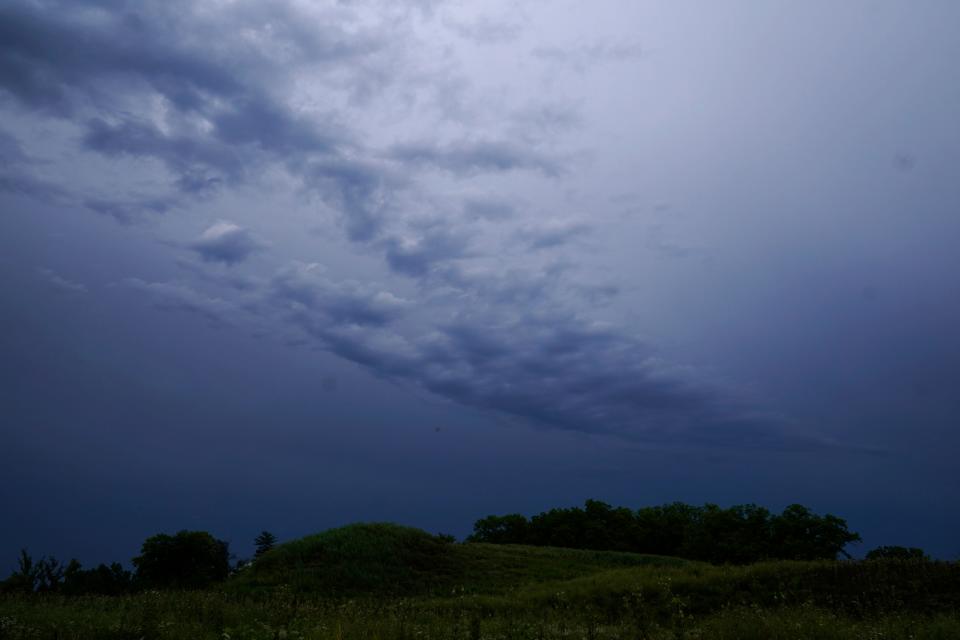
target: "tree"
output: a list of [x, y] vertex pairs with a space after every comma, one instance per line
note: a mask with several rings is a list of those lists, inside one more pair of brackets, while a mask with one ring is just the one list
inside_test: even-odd
[[61, 592], [67, 595], [85, 595], [89, 594], [108, 595], [120, 595], [130, 592], [132, 588], [132, 574], [116, 562], [110, 565], [100, 564], [95, 569], [84, 570], [78, 561], [72, 560], [65, 570]]
[[264, 530], [254, 540], [256, 546], [255, 557], [258, 558], [273, 548], [276, 542], [276, 537], [268, 531]]
[[754, 504], [738, 505], [725, 509], [713, 504], [697, 507], [678, 502], [632, 511], [595, 500], [587, 500], [583, 508], [553, 509], [527, 518], [522, 515], [489, 516], [477, 521], [468, 542], [479, 542], [626, 551], [676, 556], [720, 564], [726, 563], [743, 564], [766, 559], [793, 559], [800, 560], [835, 559], [840, 554], [850, 557], [844, 550], [845, 545], [860, 540], [860, 535], [849, 530], [844, 520], [829, 514], [820, 516], [801, 505], [790, 505], [780, 516]]
[[18, 561], [18, 568], [4, 581], [0, 585], [0, 591], [7, 592], [23, 592], [32, 593], [35, 589], [39, 576], [39, 572], [32, 558], [26, 549], [21, 549]]
[[692, 537], [698, 524], [700, 509], [680, 502], [675, 502], [659, 506], [640, 508], [635, 515], [638, 528], [638, 538], [634, 551], [645, 553], [674, 556], [679, 555]]
[[806, 560], [836, 559], [838, 554], [850, 557], [844, 549], [845, 545], [862, 540], [858, 533], [849, 531], [845, 520], [829, 514], [818, 516], [802, 505], [796, 504], [787, 507], [780, 516], [774, 517], [772, 526], [774, 556], [781, 559]]
[[518, 514], [511, 514], [503, 516], [491, 515], [476, 521], [474, 525], [474, 532], [467, 540], [471, 542], [477, 542], [503, 544], [528, 544], [527, 535], [529, 524], [525, 516]]
[[36, 566], [38, 577], [35, 589], [39, 592], [53, 592], [59, 590], [63, 579], [66, 567], [52, 556], [40, 559]]
[[881, 546], [874, 549], [867, 553], [865, 557], [866, 560], [898, 560], [921, 561], [929, 560], [929, 556], [926, 555], [922, 549], [914, 547], [895, 546]]
[[63, 564], [52, 557], [42, 557], [35, 562], [26, 549], [22, 549], [18, 561], [18, 568], [4, 581], [0, 585], [0, 590], [11, 592], [51, 592], [58, 591], [62, 583], [66, 568]]
[[230, 555], [227, 543], [217, 539], [207, 532], [182, 530], [175, 535], [160, 534], [150, 537], [142, 544], [141, 555], [132, 560], [136, 570], [136, 580], [140, 585], [152, 588], [194, 589], [202, 588], [227, 578], [230, 568], [229, 563]]

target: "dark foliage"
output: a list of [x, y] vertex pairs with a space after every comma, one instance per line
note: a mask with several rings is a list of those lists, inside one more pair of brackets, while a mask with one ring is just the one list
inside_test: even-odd
[[72, 560], [65, 570], [61, 592], [66, 595], [119, 595], [131, 592], [133, 587], [133, 581], [131, 572], [124, 569], [120, 564], [115, 562], [110, 565], [101, 564], [92, 569], [84, 570], [76, 560]]
[[477, 521], [468, 541], [504, 544], [519, 544], [601, 550], [610, 550], [674, 556], [717, 563], [743, 564], [768, 559], [807, 560], [834, 559], [840, 554], [847, 556], [844, 546], [861, 539], [857, 533], [849, 531], [844, 520], [832, 515], [819, 516], [802, 505], [790, 505], [778, 516], [757, 505], [740, 505], [725, 509], [709, 504], [699, 507], [678, 503], [638, 509], [616, 508], [597, 500], [588, 500], [583, 508], [553, 509], [528, 519], [522, 515], [489, 516]]
[[132, 560], [137, 572], [135, 578], [138, 585], [149, 588], [196, 589], [227, 579], [230, 569], [228, 544], [206, 532], [182, 530], [175, 535], [159, 534], [147, 539], [142, 546], [140, 555]]
[[271, 550], [275, 545], [277, 540], [275, 536], [268, 531], [264, 530], [255, 538], [254, 542], [256, 547], [255, 555], [256, 559], [260, 557], [265, 553]]
[[4, 581], [0, 585], [0, 591], [28, 593], [37, 592], [57, 592], [62, 584], [66, 567], [53, 557], [42, 557], [35, 562], [26, 549], [22, 549], [18, 561], [18, 568]]
[[892, 546], [880, 546], [867, 553], [865, 557], [866, 560], [893, 560], [916, 561], [927, 561], [931, 559], [924, 553], [922, 549], [914, 547]]
[[8, 579], [0, 583], [0, 592], [17, 593], [56, 593], [66, 595], [118, 595], [131, 592], [133, 584], [131, 573], [127, 571], [118, 563], [114, 563], [109, 566], [102, 564], [94, 569], [84, 570], [78, 560], [72, 559], [66, 566], [52, 557], [43, 557], [35, 561], [24, 548], [18, 559], [18, 567]]

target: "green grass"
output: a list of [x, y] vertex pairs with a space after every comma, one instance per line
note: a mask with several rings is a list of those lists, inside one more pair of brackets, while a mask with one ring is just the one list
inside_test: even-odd
[[287, 640], [560, 639], [736, 640], [763, 639], [960, 639], [960, 567], [955, 563], [919, 562], [776, 562], [737, 567], [721, 567], [663, 557], [532, 547], [450, 543], [418, 530], [384, 524], [363, 524], [337, 529], [279, 546], [219, 589], [193, 592], [149, 592], [121, 597], [0, 596], [0, 640]]

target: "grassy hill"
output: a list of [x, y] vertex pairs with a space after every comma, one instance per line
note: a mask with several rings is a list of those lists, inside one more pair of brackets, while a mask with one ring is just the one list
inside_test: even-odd
[[277, 640], [411, 640], [415, 638], [557, 640], [573, 638], [672, 640], [860, 640], [867, 637], [894, 640], [943, 640], [960, 638], [960, 564], [922, 561], [844, 562], [769, 562], [743, 566], [717, 566], [657, 556], [508, 545], [456, 544], [417, 529], [379, 523], [350, 525], [279, 545], [223, 585], [204, 591], [145, 591], [123, 596], [0, 595], [0, 639], [22, 640], [49, 638], [80, 640]]
[[573, 579], [615, 569], [655, 565], [684, 566], [692, 564], [681, 559], [626, 553], [590, 551], [513, 545], [457, 544], [417, 529], [386, 523], [361, 523], [330, 530], [280, 545], [263, 556], [231, 580], [230, 587], [239, 591], [262, 590], [286, 585], [295, 591], [337, 596], [349, 596], [361, 594], [435, 595], [448, 594], [455, 590], [470, 593], [505, 593], [521, 585]]
[[638, 606], [654, 617], [671, 616], [679, 610], [703, 615], [734, 606], [777, 606], [811, 604], [854, 615], [900, 610], [934, 611], [960, 608], [960, 567], [956, 563], [898, 562], [775, 561], [742, 566], [719, 566], [663, 556], [514, 545], [457, 544], [420, 530], [387, 523], [362, 523], [339, 528], [283, 544], [263, 556], [229, 582], [228, 589], [239, 594], [266, 593], [280, 588], [319, 597], [395, 596], [428, 599], [431, 607], [494, 611], [570, 608], [603, 611], [614, 617]]

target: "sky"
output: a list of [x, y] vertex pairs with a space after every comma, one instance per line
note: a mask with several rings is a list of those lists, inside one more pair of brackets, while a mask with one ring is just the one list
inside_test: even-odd
[[863, 538], [853, 555], [887, 544], [917, 546], [940, 558], [960, 559], [960, 432], [960, 74], [960, 4], [950, 1], [747, 2], [344, 0], [329, 2], [227, 0], [6, 0], [0, 10], [0, 569], [12, 568], [19, 549], [92, 563], [129, 560], [153, 533], [202, 528], [227, 541], [241, 558], [264, 528], [285, 540], [355, 521], [392, 521], [464, 537], [483, 516], [578, 505], [589, 497], [632, 508], [673, 502], [762, 505], [777, 511], [794, 502], [843, 517]]

